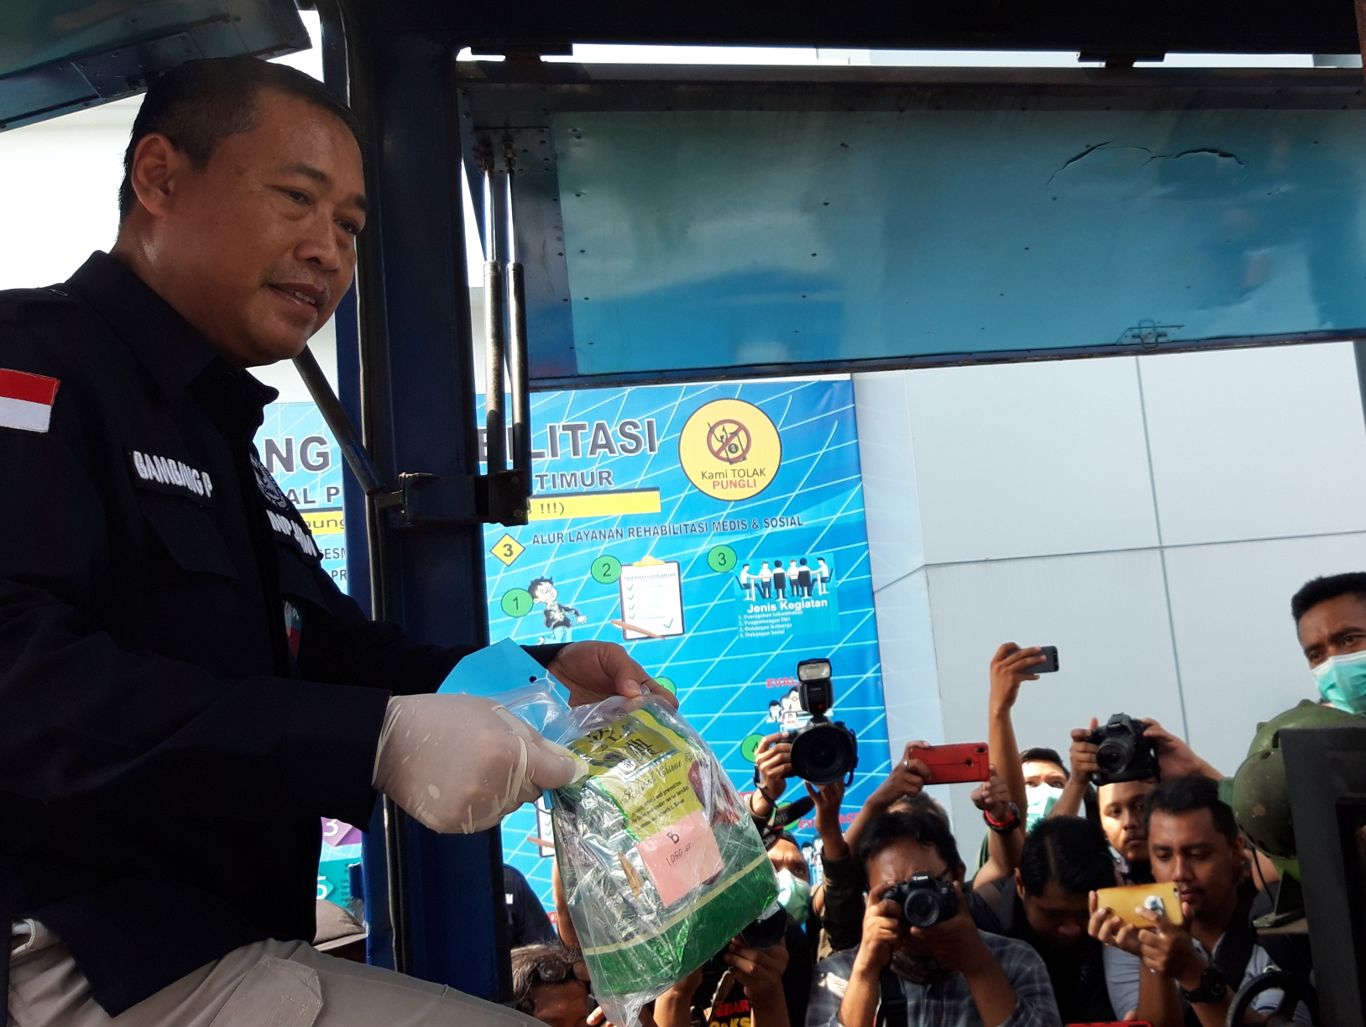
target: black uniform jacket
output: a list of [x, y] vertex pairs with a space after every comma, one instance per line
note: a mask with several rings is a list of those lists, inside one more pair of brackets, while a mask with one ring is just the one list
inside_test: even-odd
[[38, 919], [64, 939], [104, 1009], [114, 1015], [232, 948], [269, 937], [312, 940], [321, 815], [366, 824], [375, 798], [370, 777], [388, 694], [432, 691], [465, 651], [416, 645], [391, 626], [369, 622], [320, 567], [317, 549], [297, 511], [261, 466], [251, 441], [275, 392], [229, 364], [171, 308], [114, 258], [97, 252], [66, 284], [51, 289], [0, 293], [0, 367], [59, 381], [47, 431], [0, 427], [0, 917]]

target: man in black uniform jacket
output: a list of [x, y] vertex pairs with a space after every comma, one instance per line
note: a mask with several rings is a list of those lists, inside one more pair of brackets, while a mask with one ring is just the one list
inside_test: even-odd
[[[17, 1024], [134, 1024], [524, 1022], [518, 1015], [409, 979], [311, 954], [320, 815], [366, 824], [378, 790], [435, 831], [482, 831], [519, 803], [578, 774], [576, 760], [483, 698], [431, 694], [464, 651], [418, 645], [391, 626], [368, 622], [322, 570], [310, 531], [259, 461], [252, 440], [273, 393], [244, 370], [297, 355], [350, 287], [365, 210], [361, 155], [351, 114], [311, 79], [289, 68], [244, 58], [184, 64], [151, 87], [131, 134], [120, 198], [120, 232], [111, 254], [96, 253], [62, 286], [0, 294], [0, 815], [0, 922], [14, 922], [9, 1010]], [[532, 650], [582, 700], [657, 687], [620, 646], [590, 642]]]

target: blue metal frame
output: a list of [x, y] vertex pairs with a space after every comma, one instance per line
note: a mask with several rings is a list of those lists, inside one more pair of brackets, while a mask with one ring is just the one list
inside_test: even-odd
[[[404, 471], [456, 475], [476, 473], [475, 386], [458, 183], [452, 172], [461, 165], [450, 85], [451, 50], [438, 39], [418, 33], [371, 31], [362, 14], [347, 10], [352, 101], [368, 132], [368, 183], [372, 206], [360, 284], [361, 338], [339, 338], [343, 401], [361, 412], [367, 446], [383, 477], [392, 483]], [[502, 1000], [508, 992], [506, 921], [502, 901], [502, 841], [497, 829], [474, 836], [438, 836], [399, 815], [397, 890], [403, 914], [397, 918], [395, 944], [397, 969], [487, 998]], [[488, 638], [483, 592], [482, 528], [479, 524], [403, 530], [372, 516], [370, 537], [376, 613], [403, 625], [412, 636], [440, 644], [484, 644]], [[359, 345], [358, 362], [348, 344]], [[348, 510], [358, 503], [348, 494]]]

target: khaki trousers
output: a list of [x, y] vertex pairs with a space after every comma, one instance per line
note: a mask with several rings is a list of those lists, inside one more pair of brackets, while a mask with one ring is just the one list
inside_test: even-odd
[[413, 1027], [427, 1024], [478, 1027], [521, 1027], [538, 1022], [510, 1009], [467, 996], [446, 987], [384, 970], [324, 955], [302, 942], [265, 941], [239, 948], [179, 980], [113, 1019], [93, 999], [88, 985], [65, 946], [40, 924], [34, 924], [33, 936], [12, 951], [8, 1003], [9, 1027], [375, 1027]]

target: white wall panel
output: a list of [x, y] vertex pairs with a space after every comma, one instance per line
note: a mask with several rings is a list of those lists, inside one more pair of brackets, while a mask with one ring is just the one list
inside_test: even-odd
[[913, 371], [906, 376], [926, 558], [928, 564], [1152, 546], [1157, 538], [1134, 360], [1123, 358]]
[[[906, 576], [876, 594], [876, 608], [891, 757], [899, 760], [905, 741], [916, 738], [937, 742], [944, 740], [935, 645], [931, 624], [930, 603], [926, 571], [922, 570]], [[884, 755], [879, 753], [875, 758], [880, 762]]]
[[1140, 360], [1163, 542], [1167, 545], [1366, 530], [1366, 439], [1352, 347], [1346, 343], [1148, 357]]
[[1357, 534], [1169, 549], [1167, 563], [1173, 620], [1192, 747], [1226, 774], [1232, 774], [1244, 756], [1256, 725], [1303, 699], [1316, 697], [1315, 686], [1299, 647], [1289, 609], [1290, 596], [1307, 580], [1316, 576], [1366, 568], [1366, 534]]
[[[1159, 557], [1155, 550], [982, 563], [929, 568], [929, 589], [945, 736], [948, 741], [985, 741], [987, 733], [988, 664], [999, 643], [1011, 640], [1021, 645], [1053, 644], [1059, 647], [1060, 671], [1024, 685], [1013, 716], [1020, 746], [1049, 745], [1067, 754], [1071, 729], [1119, 712], [1152, 717], [1180, 730], [1180, 702]], [[934, 790], [949, 793], [964, 850], [974, 853], [981, 836], [980, 816], [970, 802], [970, 786], [954, 785]]]
[[876, 591], [923, 566], [925, 560], [909, 406], [906, 390], [907, 371], [854, 375], [855, 403], [873, 586]]

